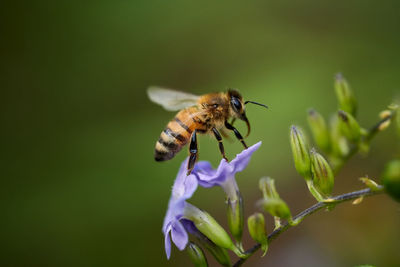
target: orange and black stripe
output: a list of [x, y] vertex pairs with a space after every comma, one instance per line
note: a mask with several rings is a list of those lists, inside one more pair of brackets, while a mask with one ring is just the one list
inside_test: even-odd
[[173, 120], [170, 121], [167, 126], [161, 134], [159, 139], [156, 144], [155, 151], [155, 161], [163, 161], [168, 160], [174, 157], [190, 139], [190, 137], [196, 126], [194, 122], [190, 120], [190, 124], [189, 125], [185, 123], [189, 117], [191, 113], [189, 110], [185, 109], [180, 111]]

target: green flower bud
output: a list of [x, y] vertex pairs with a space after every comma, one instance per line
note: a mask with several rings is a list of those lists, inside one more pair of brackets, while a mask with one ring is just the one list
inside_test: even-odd
[[263, 193], [263, 199], [258, 202], [266, 212], [270, 213], [271, 215], [291, 221], [292, 217], [289, 209], [287, 205], [279, 196], [277, 192], [275, 187], [274, 180], [268, 177], [264, 177], [260, 179], [259, 184], [260, 188]]
[[342, 157], [344, 157], [348, 154], [350, 149], [346, 139], [343, 135], [340, 130], [339, 119], [337, 115], [331, 117], [330, 123], [331, 131], [330, 133], [331, 139], [332, 152], [335, 157], [339, 159]]
[[397, 160], [393, 160], [386, 164], [385, 169], [382, 176], [382, 181], [385, 189], [388, 194], [396, 200], [400, 202], [400, 159], [395, 159]]
[[193, 228], [191, 232], [190, 233], [194, 236], [195, 236], [198, 242], [210, 252], [217, 261], [219, 263], [223, 266], [227, 267], [231, 267], [232, 266], [229, 255], [226, 249], [218, 246], [214, 243], [197, 229], [198, 228]]
[[338, 99], [339, 104], [339, 108], [349, 113], [354, 116], [356, 115], [357, 103], [352, 91], [348, 83], [341, 73], [340, 73], [336, 75], [334, 84], [336, 95]]
[[377, 184], [376, 182], [371, 179], [370, 179], [367, 177], [363, 177], [359, 178], [365, 185], [373, 191], [378, 191], [382, 190], [382, 187]]
[[338, 113], [339, 121], [339, 125], [341, 133], [352, 142], [358, 142], [361, 136], [361, 129], [358, 123], [354, 118], [353, 116], [348, 113], [342, 110], [339, 110]]
[[233, 243], [231, 239], [227, 233], [219, 223], [208, 213], [199, 209], [196, 207], [188, 203], [186, 203], [184, 214], [184, 217], [192, 221], [198, 230], [213, 242], [220, 247], [232, 250], [237, 256], [242, 257], [246, 257]]
[[260, 213], [255, 213], [248, 218], [248, 226], [249, 232], [251, 236], [256, 242], [261, 244], [261, 248], [264, 252], [262, 256], [264, 256], [266, 253], [268, 249], [268, 236], [266, 233], [264, 216]]
[[206, 258], [201, 248], [192, 242], [189, 242], [188, 246], [187, 247], [187, 251], [195, 267], [207, 267], [208, 265]]
[[313, 149], [311, 152], [312, 171], [313, 175], [313, 184], [314, 186], [321, 194], [325, 196], [329, 196], [331, 193], [333, 188], [334, 182], [334, 176], [331, 168], [327, 161], [325, 160], [323, 156], [318, 153]]
[[308, 145], [301, 130], [295, 126], [292, 125], [290, 135], [290, 142], [296, 170], [302, 176], [306, 179], [311, 179], [311, 163], [309, 153]]
[[311, 108], [308, 112], [308, 122], [313, 135], [315, 141], [318, 146], [325, 152], [329, 152], [331, 147], [330, 140], [330, 136], [328, 128], [324, 119], [318, 112]]
[[279, 195], [276, 189], [273, 178], [268, 177], [261, 177], [259, 181], [259, 189], [262, 191], [264, 199], [265, 198], [279, 198]]
[[292, 217], [291, 216], [290, 210], [285, 202], [281, 199], [270, 198], [268, 199], [263, 199], [259, 202], [264, 210], [272, 215], [289, 221]]

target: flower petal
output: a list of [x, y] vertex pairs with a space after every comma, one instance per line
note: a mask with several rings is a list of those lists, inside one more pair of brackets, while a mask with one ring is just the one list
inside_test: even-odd
[[172, 240], [179, 250], [183, 250], [186, 246], [188, 242], [188, 235], [185, 229], [182, 224], [178, 221], [174, 221], [176, 222], [172, 224], [172, 228], [171, 233]]
[[244, 170], [248, 164], [253, 153], [261, 146], [262, 142], [260, 141], [254, 145], [244, 150], [235, 157], [230, 163], [234, 168], [235, 169], [234, 172], [240, 172]]
[[171, 228], [169, 227], [168, 231], [165, 234], [165, 250], [167, 257], [167, 259], [169, 259], [171, 254], [171, 241], [169, 231], [170, 233]]
[[192, 175], [186, 176], [184, 183], [184, 193], [182, 197], [184, 200], [188, 199], [193, 195], [197, 188], [198, 184], [198, 183], [197, 179], [195, 175], [191, 174]]
[[196, 190], [198, 185], [196, 176], [192, 174], [191, 173], [188, 177], [186, 174], [186, 164], [187, 160], [185, 160], [181, 165], [181, 167], [179, 171], [176, 179], [173, 186], [172, 193], [172, 198], [176, 199], [180, 199], [184, 200], [190, 198]]

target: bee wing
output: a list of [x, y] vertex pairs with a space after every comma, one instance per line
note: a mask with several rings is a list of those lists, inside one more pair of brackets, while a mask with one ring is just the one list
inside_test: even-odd
[[147, 91], [149, 97], [151, 101], [158, 104], [162, 106], [169, 111], [175, 111], [191, 106], [196, 105], [199, 98], [199, 96], [192, 94], [173, 90], [159, 87], [149, 87]]

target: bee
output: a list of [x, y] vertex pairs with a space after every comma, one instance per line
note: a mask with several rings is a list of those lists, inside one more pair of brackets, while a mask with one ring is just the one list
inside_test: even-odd
[[[265, 105], [252, 101], [244, 101], [240, 93], [236, 90], [230, 89], [226, 92], [211, 93], [199, 96], [188, 93], [157, 87], [150, 87], [147, 92], [150, 100], [162, 106], [169, 111], [179, 111], [162, 132], [156, 144], [154, 157], [156, 161], [164, 161], [172, 159], [185, 145], [189, 143], [189, 158], [187, 168], [187, 175], [189, 175], [193, 169], [198, 156], [197, 134], [209, 134], [214, 135], [219, 144], [219, 149], [223, 158], [228, 161], [225, 152], [220, 131], [224, 133], [226, 129], [234, 132], [235, 136], [241, 143], [246, 150], [248, 147], [239, 131], [233, 126], [233, 122], [237, 119], [244, 121], [247, 126], [247, 137], [250, 132], [250, 124], [245, 112], [245, 105], [250, 103], [269, 108]], [[231, 124], [227, 121], [232, 118]]]

